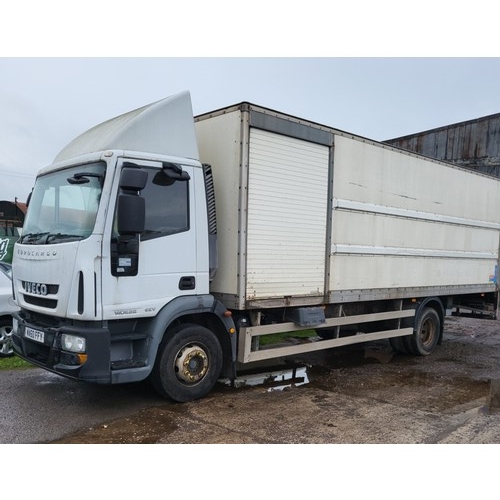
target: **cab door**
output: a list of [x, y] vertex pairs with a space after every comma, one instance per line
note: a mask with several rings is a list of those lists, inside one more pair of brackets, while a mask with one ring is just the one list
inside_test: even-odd
[[[144, 187], [137, 195], [145, 200], [145, 216], [143, 232], [137, 237], [135, 242], [127, 243], [128, 247], [124, 246], [124, 238], [118, 234], [116, 219], [111, 230], [109, 243], [106, 250], [108, 254], [107, 263], [103, 263], [103, 291], [102, 296], [104, 319], [153, 316], [167, 303], [175, 297], [200, 293], [198, 274], [198, 259], [196, 231], [195, 168], [191, 166], [172, 166], [183, 171], [182, 179], [168, 171], [169, 166], [158, 162], [141, 162], [134, 160], [134, 165], [148, 174]], [[136, 268], [131, 274], [127, 272], [120, 275], [120, 265], [125, 271], [128, 265], [133, 265], [134, 250], [138, 250]], [[115, 197], [119, 194], [120, 189], [116, 189]], [[118, 250], [118, 257], [112, 255]]]

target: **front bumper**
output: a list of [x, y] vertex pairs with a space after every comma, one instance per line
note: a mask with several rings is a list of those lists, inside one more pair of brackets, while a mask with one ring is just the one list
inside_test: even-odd
[[[14, 328], [12, 334], [13, 347], [16, 354], [25, 360], [40, 367], [63, 376], [84, 381], [105, 384], [111, 383], [110, 355], [110, 334], [108, 328], [96, 327], [67, 325], [49, 326], [24, 318], [22, 312], [14, 314]], [[74, 353], [66, 351], [61, 348], [61, 337], [63, 333], [80, 336], [86, 338], [86, 361], [81, 365], [81, 358]], [[36, 339], [27, 337], [27, 330], [37, 332]]]

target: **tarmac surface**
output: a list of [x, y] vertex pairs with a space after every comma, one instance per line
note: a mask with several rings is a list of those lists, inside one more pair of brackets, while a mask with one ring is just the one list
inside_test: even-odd
[[221, 384], [204, 399], [184, 404], [172, 403], [159, 397], [147, 384], [105, 387], [82, 384], [36, 369], [0, 371], [0, 433], [2, 443], [127, 444], [428, 444], [440, 443], [500, 444], [500, 321], [450, 317], [446, 322], [444, 341], [431, 356], [419, 357], [395, 354], [386, 340], [310, 354], [293, 360], [293, 366], [306, 367], [297, 373], [297, 386], [292, 381], [235, 388]]

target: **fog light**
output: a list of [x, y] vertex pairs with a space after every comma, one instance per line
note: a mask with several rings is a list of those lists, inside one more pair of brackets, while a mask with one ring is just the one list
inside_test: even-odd
[[78, 352], [80, 353], [85, 352], [86, 346], [86, 342], [84, 338], [77, 336], [66, 334], [62, 334], [61, 339], [61, 345], [64, 350], [72, 352]]
[[17, 319], [15, 318], [13, 318], [12, 323], [12, 328], [15, 333], [18, 333], [19, 331], [19, 323]]

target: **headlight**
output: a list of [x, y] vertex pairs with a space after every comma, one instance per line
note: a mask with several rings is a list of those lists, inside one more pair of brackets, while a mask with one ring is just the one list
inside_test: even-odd
[[61, 345], [62, 349], [72, 352], [79, 352], [77, 353], [85, 352], [86, 348], [86, 342], [85, 338], [73, 335], [66, 334], [62, 334], [61, 339]]

